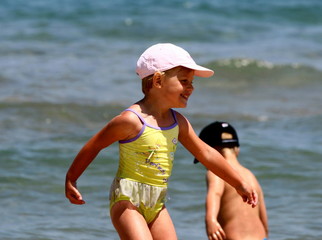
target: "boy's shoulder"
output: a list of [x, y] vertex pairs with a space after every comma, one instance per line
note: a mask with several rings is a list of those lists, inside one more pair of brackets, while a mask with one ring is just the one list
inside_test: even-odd
[[[256, 186], [257, 189], [260, 185], [260, 184], [255, 174], [249, 169], [241, 165], [241, 169], [240, 173], [244, 179], [245, 178], [248, 181], [254, 186]], [[259, 189], [256, 190], [259, 191]]]

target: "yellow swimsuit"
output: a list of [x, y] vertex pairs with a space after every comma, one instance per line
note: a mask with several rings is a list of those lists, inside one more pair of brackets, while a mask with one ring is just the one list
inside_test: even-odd
[[131, 109], [126, 109], [126, 111], [130, 111], [137, 115], [142, 122], [143, 126], [140, 132], [135, 138], [125, 141], [119, 141], [119, 153], [120, 151], [119, 167], [115, 178], [111, 186], [110, 193], [110, 210], [116, 202], [123, 200], [127, 200], [137, 207], [139, 211], [145, 218], [148, 223], [152, 222], [163, 207], [166, 200], [167, 189], [167, 185], [172, 169], [174, 157], [178, 141], [178, 133], [179, 129], [176, 118], [175, 111], [171, 110], [175, 121], [174, 124], [168, 127], [155, 127], [148, 124], [143, 119], [138, 113]]

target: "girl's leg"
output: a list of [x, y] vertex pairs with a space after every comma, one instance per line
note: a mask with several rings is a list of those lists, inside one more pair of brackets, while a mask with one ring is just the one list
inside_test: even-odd
[[119, 235], [121, 240], [153, 240], [150, 230], [143, 216], [139, 213], [137, 209], [130, 201], [123, 200], [114, 204], [110, 212], [112, 222]]
[[173, 222], [165, 206], [160, 212], [154, 221], [149, 224], [149, 227], [153, 237], [153, 240], [177, 240], [177, 237]]

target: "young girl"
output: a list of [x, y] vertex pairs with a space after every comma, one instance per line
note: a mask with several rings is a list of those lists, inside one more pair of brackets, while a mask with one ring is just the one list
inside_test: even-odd
[[255, 207], [257, 203], [257, 192], [245, 182], [239, 175], [216, 150], [206, 144], [197, 136], [188, 120], [181, 114], [171, 108], [185, 108], [189, 98], [193, 91], [193, 81], [194, 75], [201, 77], [209, 77], [213, 75], [213, 71], [196, 64], [189, 54], [184, 49], [169, 43], [154, 45], [146, 50], [139, 58], [136, 71], [142, 80], [142, 90], [144, 94], [144, 98], [131, 106], [114, 118], [101, 130], [88, 141], [77, 155], [67, 173], [65, 186], [66, 196], [72, 204], [81, 204], [85, 203], [76, 185], [76, 181], [101, 150], [107, 147], [116, 141], [119, 141], [119, 167], [110, 190], [110, 213], [111, 219], [121, 239], [131, 240], [160, 239], [172, 240], [177, 238], [174, 226], [165, 205], [168, 180], [171, 174], [175, 151], [179, 141], [186, 148], [207, 168], [234, 187], [245, 202]]

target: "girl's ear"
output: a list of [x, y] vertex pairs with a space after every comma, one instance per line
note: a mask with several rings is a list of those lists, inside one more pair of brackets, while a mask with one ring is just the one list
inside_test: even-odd
[[155, 71], [153, 78], [152, 83], [153, 81], [152, 85], [155, 87], [160, 88], [162, 85], [162, 81], [163, 79], [165, 74], [163, 72], [157, 71], [156, 73]]

